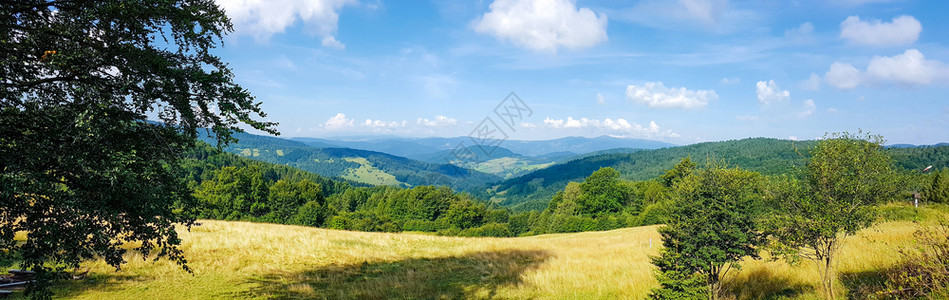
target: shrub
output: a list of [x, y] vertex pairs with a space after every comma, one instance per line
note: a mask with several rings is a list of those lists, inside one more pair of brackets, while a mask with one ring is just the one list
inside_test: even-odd
[[511, 232], [507, 223], [489, 223], [479, 227], [470, 228], [463, 230], [459, 233], [460, 236], [473, 237], [510, 237], [515, 235]]
[[946, 296], [949, 291], [949, 220], [942, 220], [939, 226], [921, 229], [915, 233], [919, 246], [915, 249], [900, 251], [906, 259], [905, 263], [886, 272], [885, 276], [887, 280], [883, 291], [878, 291], [876, 295], [900, 299], [927, 298], [940, 298]]

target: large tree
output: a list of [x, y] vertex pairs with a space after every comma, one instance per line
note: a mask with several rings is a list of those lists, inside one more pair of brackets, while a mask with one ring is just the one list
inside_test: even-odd
[[771, 233], [776, 239], [775, 249], [793, 262], [799, 258], [809, 259], [817, 263], [824, 293], [828, 299], [836, 298], [834, 287], [836, 255], [844, 239], [862, 229], [870, 226], [876, 219], [873, 206], [887, 200], [893, 200], [898, 190], [897, 183], [899, 179], [892, 169], [892, 160], [883, 150], [883, 137], [860, 133], [856, 134], [842, 133], [825, 136], [811, 151], [812, 156], [801, 179], [789, 178], [779, 181], [769, 194], [778, 210], [769, 221]]
[[[123, 245], [139, 241], [136, 250], [185, 264], [174, 224], [193, 224], [193, 198], [173, 172], [182, 151], [191, 147], [199, 128], [210, 128], [220, 143], [226, 144], [242, 125], [274, 133], [274, 124], [258, 120], [265, 117], [251, 93], [233, 82], [233, 76], [226, 64], [210, 52], [233, 27], [224, 13], [212, 0], [114, 0], [92, 1], [50, 0], [7, 0], [0, 4], [0, 181], [0, 253], [22, 255], [21, 266], [45, 274], [50, 270], [77, 266], [82, 259], [99, 258], [118, 268], [123, 262]], [[14, 241], [15, 233], [26, 232], [26, 241]]]
[[[679, 168], [681, 177], [674, 185], [672, 215], [667, 225], [659, 229], [664, 247], [652, 261], [658, 268], [656, 276], [661, 285], [650, 296], [657, 299], [692, 299], [705, 297], [716, 300], [721, 292], [723, 280], [731, 270], [740, 267], [739, 260], [747, 256], [757, 258], [759, 246], [763, 245], [764, 237], [756, 223], [761, 206], [760, 174], [736, 168], [726, 168], [722, 162], [693, 171], [690, 166]], [[692, 163], [684, 160], [684, 164]]]

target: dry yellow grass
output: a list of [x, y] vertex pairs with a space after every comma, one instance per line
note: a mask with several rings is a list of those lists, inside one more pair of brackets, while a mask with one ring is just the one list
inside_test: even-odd
[[[460, 238], [404, 233], [400, 234], [352, 232], [293, 226], [238, 222], [202, 221], [203, 225], [182, 233], [183, 246], [195, 274], [189, 275], [167, 261], [151, 262], [129, 254], [129, 263], [117, 272], [100, 262], [88, 263], [91, 276], [84, 280], [67, 282], [57, 288], [57, 296], [87, 299], [320, 298], [506, 298], [579, 299], [612, 298], [641, 299], [656, 285], [648, 255], [656, 255], [660, 244], [656, 226], [629, 228], [610, 231], [514, 238]], [[792, 267], [782, 262], [746, 261], [743, 270], [729, 282], [741, 300], [783, 295], [793, 298], [813, 298], [818, 281], [814, 265], [807, 263]], [[840, 272], [846, 276], [858, 276], [864, 272], [886, 268], [898, 263], [897, 246], [909, 244], [917, 225], [910, 222], [891, 222], [863, 231], [860, 236], [848, 238], [841, 254]]]
[[[427, 298], [643, 298], [654, 283], [648, 256], [656, 254], [659, 237], [654, 226], [595, 232], [516, 238], [460, 238], [415, 234], [395, 234], [340, 231], [294, 226], [238, 222], [202, 221], [203, 225], [182, 233], [183, 246], [195, 274], [190, 276], [171, 263], [145, 261], [134, 255], [128, 256], [129, 263], [117, 272], [101, 262], [88, 263], [92, 275], [86, 280], [69, 282], [58, 292], [58, 296], [86, 299], [220, 298], [269, 298], [273, 297], [356, 298], [414, 297]], [[649, 248], [650, 238], [655, 244]]]

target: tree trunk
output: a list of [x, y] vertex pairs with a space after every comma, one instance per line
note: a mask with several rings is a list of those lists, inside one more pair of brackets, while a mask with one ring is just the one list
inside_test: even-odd
[[826, 298], [832, 300], [837, 298], [834, 291], [834, 276], [833, 263], [832, 255], [827, 255], [824, 260], [824, 269], [822, 273], [822, 284], [825, 291]]

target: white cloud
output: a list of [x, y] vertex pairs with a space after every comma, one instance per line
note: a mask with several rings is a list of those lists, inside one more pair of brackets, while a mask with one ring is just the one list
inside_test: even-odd
[[507, 40], [520, 47], [536, 51], [556, 52], [558, 48], [576, 49], [589, 47], [607, 41], [607, 17], [603, 15], [598, 15], [588, 8], [577, 8], [574, 0], [496, 0], [490, 6], [490, 11], [474, 22], [474, 28], [477, 32], [492, 35], [501, 40]]
[[790, 99], [790, 92], [786, 90], [781, 90], [777, 84], [772, 80], [767, 81], [769, 82], [762, 81], [758, 81], [756, 85], [756, 94], [758, 99], [760, 103], [765, 104], [778, 103], [783, 102]]
[[597, 103], [602, 104], [604, 104], [606, 102], [605, 99], [601, 93], [597, 93], [596, 95]]
[[735, 77], [729, 78], [726, 77], [721, 79], [721, 83], [724, 84], [728, 85], [733, 84], [737, 84], [741, 82], [741, 80], [739, 77]]
[[867, 69], [867, 75], [874, 80], [888, 82], [893, 82], [902, 85], [916, 86], [927, 85], [946, 73], [947, 69], [941, 62], [932, 60], [927, 60], [921, 52], [916, 49], [910, 49], [901, 54], [891, 57], [879, 56], [875, 56], [871, 59]]
[[794, 141], [799, 141], [799, 138], [795, 136], [789, 136], [788, 139]]
[[336, 40], [334, 36], [327, 36], [322, 39], [321, 45], [325, 47], [333, 48], [339, 50], [344, 50], [346, 46], [337, 40]]
[[646, 127], [637, 123], [631, 123], [622, 118], [613, 119], [607, 118], [602, 120], [583, 118], [575, 119], [568, 116], [567, 120], [561, 119], [552, 119], [548, 117], [544, 119], [544, 125], [549, 128], [560, 129], [597, 129], [648, 137], [676, 137], [680, 136], [670, 130], [662, 131], [658, 125], [652, 120]]
[[895, 18], [889, 23], [880, 22], [880, 20], [870, 19], [863, 21], [857, 16], [850, 16], [841, 23], [841, 30], [840, 37], [854, 44], [877, 46], [895, 46], [912, 44], [917, 40], [922, 29], [920, 22], [912, 16], [903, 15]]
[[345, 46], [333, 37], [337, 30], [339, 12], [344, 5], [356, 3], [356, 0], [216, 0], [234, 24], [236, 34], [250, 35], [259, 41], [264, 41], [274, 34], [281, 33], [298, 21], [303, 22], [306, 32], [322, 37], [323, 46], [340, 49]]
[[634, 102], [647, 105], [654, 108], [681, 108], [685, 109], [702, 108], [710, 101], [718, 100], [718, 96], [714, 90], [705, 90], [691, 91], [683, 87], [679, 88], [668, 88], [664, 86], [662, 82], [647, 82], [643, 86], [629, 85], [626, 90], [626, 97]]
[[810, 116], [815, 112], [817, 108], [815, 103], [812, 99], [808, 99], [803, 102], [803, 105], [804, 109], [799, 115], [799, 117], [803, 117], [802, 118]]
[[448, 126], [457, 124], [457, 119], [447, 117], [442, 115], [439, 115], [434, 118], [434, 120], [430, 120], [426, 118], [421, 118], [421, 117], [417, 119], [417, 124], [419, 125], [433, 127]]
[[799, 86], [803, 89], [805, 90], [814, 91], [819, 90], [820, 86], [821, 77], [815, 73], [811, 73], [808, 79], [804, 80], [805, 81], [800, 82]]
[[400, 122], [396, 121], [392, 121], [388, 122], [380, 120], [376, 120], [366, 119], [362, 124], [363, 126], [368, 127], [379, 129], [388, 129], [393, 128], [404, 127], [408, 124], [404, 120]]
[[341, 113], [337, 113], [334, 117], [332, 117], [323, 124], [323, 128], [333, 130], [340, 129], [348, 127], [352, 127], [354, 123], [353, 119], [347, 118], [345, 114]]
[[846, 63], [834, 62], [830, 67], [829, 71], [824, 76], [825, 80], [831, 85], [839, 89], [846, 90], [852, 89], [859, 85], [861, 81], [861, 72], [851, 65]]
[[535, 128], [538, 126], [532, 123], [526, 122], [525, 123], [521, 123], [520, 126], [524, 128]]
[[916, 49], [907, 49], [904, 53], [892, 56], [876, 56], [872, 57], [864, 73], [849, 64], [837, 62], [833, 63], [825, 76], [829, 84], [841, 89], [852, 89], [861, 84], [865, 83], [877, 86], [884, 86], [892, 84], [907, 87], [916, 87], [949, 81], [949, 67], [940, 61], [926, 59], [924, 55]]

